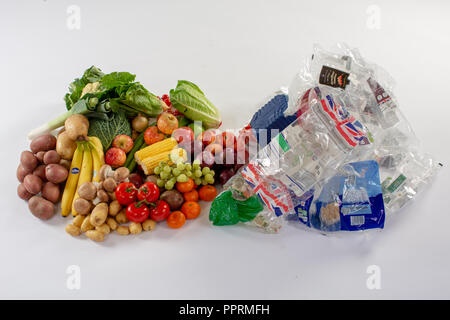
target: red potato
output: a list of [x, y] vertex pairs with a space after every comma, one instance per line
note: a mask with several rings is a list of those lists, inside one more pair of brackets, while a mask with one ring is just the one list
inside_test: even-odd
[[53, 135], [49, 134], [45, 134], [45, 135], [40, 136], [33, 139], [30, 145], [30, 148], [33, 153], [38, 153], [36, 152], [43, 151], [54, 150], [56, 147], [56, 139]]
[[28, 203], [29, 208], [32, 214], [38, 218], [42, 220], [47, 220], [51, 218], [55, 213], [55, 205], [51, 202], [38, 196], [34, 196], [32, 197], [31, 197]]
[[37, 176], [32, 174], [28, 174], [24, 179], [23, 183], [27, 191], [32, 194], [37, 194], [41, 191], [42, 187], [42, 180]]
[[45, 167], [47, 167], [43, 164], [41, 164], [33, 171], [33, 175], [35, 175], [39, 177], [44, 183], [45, 181], [46, 183], [47, 179], [45, 175]]
[[68, 175], [68, 170], [62, 166], [58, 164], [50, 164], [46, 166], [45, 171], [45, 175], [48, 181], [52, 182], [56, 184], [60, 183], [65, 181]]
[[33, 194], [29, 193], [26, 189], [24, 185], [25, 184], [21, 184], [23, 183], [19, 184], [17, 189], [17, 193], [20, 198], [24, 200], [29, 200], [32, 196], [33, 198]]
[[48, 165], [49, 164], [59, 164], [59, 163], [61, 159], [60, 155], [54, 150], [50, 150], [45, 153], [43, 159], [44, 164]]
[[130, 182], [138, 188], [144, 183], [143, 180], [142, 176], [136, 173], [133, 173], [128, 176], [129, 182]]
[[55, 184], [51, 182], [46, 182], [43, 186], [41, 193], [42, 193], [42, 197], [52, 202], [53, 203], [57, 203], [59, 199], [60, 195], [60, 192], [59, 185]]
[[35, 155], [39, 162], [42, 163], [45, 161], [43, 159], [46, 152], [44, 151], [40, 151], [35, 154]]
[[21, 165], [26, 169], [31, 171], [35, 169], [38, 163], [38, 159], [34, 156], [32, 152], [28, 151], [23, 151], [21, 154], [20, 159]]
[[16, 176], [17, 174], [17, 180], [18, 178], [19, 182], [23, 182], [26, 175], [30, 174], [34, 171], [33, 170], [29, 170], [24, 168], [21, 164], [18, 165]]

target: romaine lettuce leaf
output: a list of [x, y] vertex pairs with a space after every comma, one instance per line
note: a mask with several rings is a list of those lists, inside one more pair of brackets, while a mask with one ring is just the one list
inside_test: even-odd
[[146, 89], [139, 83], [134, 83], [124, 90], [118, 91], [120, 95], [120, 101], [124, 104], [147, 116], [151, 117], [155, 117], [161, 113], [165, 104], [165, 103]]
[[170, 90], [170, 100], [173, 107], [190, 119], [194, 121], [201, 121], [205, 128], [218, 128], [221, 123], [220, 115], [218, 109], [206, 97], [199, 87], [191, 82], [184, 80], [179, 80], [176, 89]]
[[136, 76], [127, 72], [113, 72], [103, 76], [101, 80], [101, 86], [106, 90], [121, 86], [127, 85], [133, 82], [134, 81]]

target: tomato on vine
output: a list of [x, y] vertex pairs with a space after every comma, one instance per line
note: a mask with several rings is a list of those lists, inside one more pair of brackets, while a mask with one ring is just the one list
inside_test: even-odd
[[167, 202], [166, 202], [162, 200], [157, 200], [153, 207], [150, 210], [150, 215], [151, 219], [158, 222], [158, 221], [162, 221], [166, 219], [169, 216], [170, 212], [170, 208]]
[[127, 182], [123, 182], [118, 185], [115, 191], [115, 195], [118, 202], [122, 205], [128, 205], [136, 201], [137, 197], [137, 190], [135, 186], [131, 183]]
[[141, 223], [145, 221], [149, 217], [150, 211], [148, 207], [142, 202], [135, 202], [133, 203], [128, 205], [127, 210], [127, 215], [126, 213], [128, 220], [129, 220], [136, 223]]

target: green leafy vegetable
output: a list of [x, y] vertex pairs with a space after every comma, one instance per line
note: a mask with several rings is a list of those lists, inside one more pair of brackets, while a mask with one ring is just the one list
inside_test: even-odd
[[188, 118], [194, 121], [201, 121], [206, 128], [218, 128], [221, 123], [220, 115], [218, 110], [206, 97], [199, 87], [193, 83], [185, 80], [179, 80], [176, 89], [170, 90], [170, 99], [173, 107], [175, 108]]
[[104, 74], [98, 67], [92, 66], [86, 70], [81, 78], [76, 78], [69, 86], [69, 92], [65, 96], [65, 100], [67, 109], [70, 110], [75, 103], [81, 98], [82, 90], [88, 83], [92, 83], [100, 81], [104, 75]]
[[33, 130], [29, 133], [28, 138], [32, 139], [40, 135], [47, 133], [64, 125], [65, 120], [71, 115], [79, 113], [83, 114], [87, 117], [107, 121], [113, 117], [113, 113], [124, 112], [126, 116], [134, 116], [141, 113], [149, 117], [155, 117], [161, 113], [163, 109], [168, 108], [166, 104], [161, 100], [142, 86], [139, 82], [135, 82], [135, 75], [125, 72], [113, 72], [105, 75], [99, 68], [92, 66], [84, 72], [83, 76], [74, 80], [69, 87], [69, 91], [64, 98], [68, 111], [43, 125]]
[[122, 86], [127, 85], [132, 82], [134, 81], [136, 76], [127, 72], [112, 72], [112, 73], [105, 75], [101, 79], [101, 86], [106, 89], [113, 89], [113, 88]]
[[130, 123], [126, 117], [124, 111], [120, 110], [120, 111], [116, 113], [112, 113], [112, 116], [110, 120], [105, 120], [94, 118], [90, 119], [90, 124], [88, 134], [90, 136], [97, 136], [100, 140], [102, 144], [104, 150], [107, 150], [110, 146], [114, 138], [118, 135], [124, 134], [130, 136], [132, 131]]
[[165, 103], [156, 96], [151, 93], [140, 84], [136, 83], [129, 87], [126, 91], [120, 95], [120, 101], [124, 104], [132, 108], [141, 113], [150, 117], [154, 117], [158, 115], [162, 112], [164, 106], [166, 107]]
[[176, 116], [178, 120], [179, 126], [180, 127], [186, 127], [192, 123], [192, 121], [186, 117], [184, 116]]
[[[144, 88], [139, 82], [135, 82], [135, 75], [128, 72], [114, 72], [107, 74], [103, 74], [100, 69], [93, 66], [85, 71], [81, 79], [75, 79], [69, 87], [69, 93], [65, 95], [66, 107], [70, 110], [77, 101], [84, 99], [97, 98], [100, 103], [105, 100], [115, 100], [115, 109], [113, 106], [111, 111], [116, 112], [120, 109], [124, 109], [130, 115], [134, 115], [138, 113], [142, 113], [148, 116], [153, 117], [161, 113], [164, 107], [167, 107], [164, 102]], [[86, 90], [88, 84], [91, 84], [90, 90]], [[84, 88], [88, 93], [82, 96]], [[100, 109], [95, 112], [102, 112]], [[91, 86], [95, 84], [98, 86]]]

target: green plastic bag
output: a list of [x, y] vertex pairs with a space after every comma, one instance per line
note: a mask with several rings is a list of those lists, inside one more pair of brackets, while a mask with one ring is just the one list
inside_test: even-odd
[[231, 190], [227, 190], [215, 198], [211, 206], [209, 220], [216, 226], [233, 225], [239, 222], [247, 222], [253, 220], [259, 212], [263, 210], [263, 206], [258, 196], [254, 195], [244, 201], [240, 201], [233, 198]]
[[233, 199], [231, 191], [225, 191], [219, 195], [215, 198], [211, 205], [209, 219], [213, 224], [217, 226], [232, 225], [236, 224], [240, 221], [238, 213], [238, 207], [235, 199]]
[[254, 195], [244, 201], [240, 201], [236, 200], [237, 203], [238, 213], [241, 222], [245, 222], [252, 221], [260, 211], [262, 211], [264, 207], [259, 198], [257, 195]]

